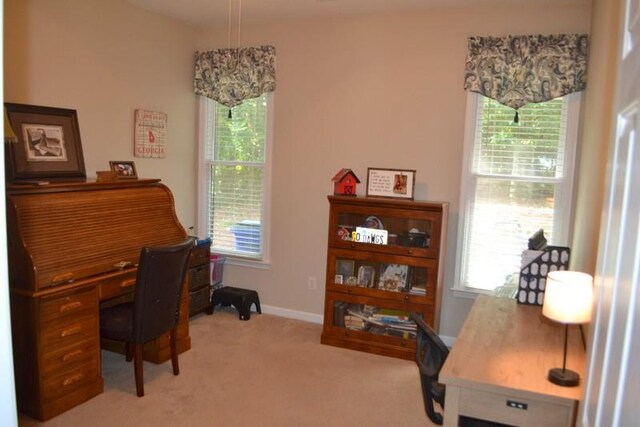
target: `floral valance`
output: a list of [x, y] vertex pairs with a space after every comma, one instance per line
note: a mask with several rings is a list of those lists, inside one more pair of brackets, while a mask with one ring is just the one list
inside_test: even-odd
[[524, 35], [500, 37], [469, 37], [464, 86], [465, 90], [479, 93], [517, 110], [526, 104], [543, 102], [585, 89], [586, 77], [588, 36], [584, 34], [545, 35]]
[[258, 47], [248, 47], [233, 49], [223, 49], [211, 51], [197, 51], [195, 57], [194, 90], [196, 94], [208, 97], [230, 108], [240, 104], [245, 100], [257, 97], [264, 93], [274, 91], [276, 86], [275, 65], [275, 48], [271, 46], [262, 46]]

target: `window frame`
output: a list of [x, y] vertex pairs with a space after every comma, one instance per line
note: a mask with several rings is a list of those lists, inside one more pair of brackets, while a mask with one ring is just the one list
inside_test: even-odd
[[[475, 196], [475, 184], [479, 178], [487, 177], [485, 174], [474, 174], [473, 169], [475, 139], [478, 123], [478, 106], [483, 95], [468, 91], [466, 101], [465, 126], [462, 159], [458, 223], [454, 278], [452, 289], [454, 296], [470, 298], [474, 298], [478, 294], [489, 294], [493, 291], [464, 285], [464, 279], [463, 264], [467, 229], [468, 225], [466, 219], [470, 214], [471, 202]], [[576, 184], [576, 160], [578, 156], [578, 136], [580, 120], [581, 101], [582, 93], [578, 92], [564, 96], [567, 104], [566, 120], [565, 163], [565, 178], [560, 190], [565, 194], [568, 206], [562, 206], [560, 219], [557, 223], [559, 229], [554, 238], [554, 245], [568, 245], [573, 233], [572, 227], [574, 215], [574, 191]], [[536, 179], [522, 179], [529, 182]], [[546, 181], [540, 178], [540, 182]], [[496, 284], [497, 287], [504, 284]]]
[[[263, 269], [270, 269], [270, 238], [271, 222], [270, 217], [271, 205], [272, 162], [274, 93], [266, 93], [267, 103], [267, 112], [264, 154], [264, 173], [261, 230], [261, 238], [262, 252], [261, 256], [250, 256], [233, 251], [220, 251], [226, 258], [225, 264], [245, 266]], [[197, 224], [198, 236], [208, 236], [209, 209], [211, 200], [210, 184], [211, 180], [211, 162], [207, 160], [207, 142], [208, 132], [213, 130], [213, 126], [207, 127], [208, 120], [207, 115], [214, 112], [215, 101], [203, 96], [198, 96], [199, 113], [198, 118], [198, 145]]]

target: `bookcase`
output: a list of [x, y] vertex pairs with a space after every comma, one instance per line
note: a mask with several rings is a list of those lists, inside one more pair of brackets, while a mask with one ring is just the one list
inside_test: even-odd
[[[342, 196], [328, 196], [329, 203], [328, 242], [323, 330], [321, 343], [411, 360], [415, 359], [415, 345], [416, 325], [409, 318], [409, 312], [421, 313], [426, 322], [437, 331], [439, 324], [448, 210], [448, 203], [412, 201], [398, 199]], [[383, 238], [364, 238], [372, 229], [386, 235], [386, 245]]]

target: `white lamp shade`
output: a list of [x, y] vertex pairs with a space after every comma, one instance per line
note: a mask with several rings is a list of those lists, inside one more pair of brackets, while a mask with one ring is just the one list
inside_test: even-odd
[[591, 316], [593, 293], [593, 277], [585, 273], [572, 271], [554, 271], [547, 274], [543, 306], [543, 315], [555, 321], [566, 324], [577, 324], [589, 322]]

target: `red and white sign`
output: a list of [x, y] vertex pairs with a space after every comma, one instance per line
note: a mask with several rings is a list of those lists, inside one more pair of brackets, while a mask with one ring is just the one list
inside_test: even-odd
[[134, 153], [135, 157], [157, 158], [166, 158], [166, 139], [165, 135], [167, 122], [167, 113], [144, 110], [136, 110], [134, 125], [135, 130], [134, 139]]

